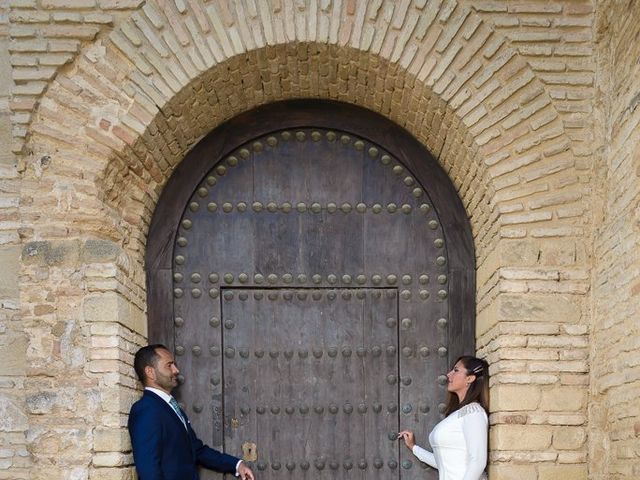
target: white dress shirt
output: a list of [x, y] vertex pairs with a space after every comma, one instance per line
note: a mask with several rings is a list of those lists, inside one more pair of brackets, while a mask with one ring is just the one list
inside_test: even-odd
[[448, 416], [436, 425], [429, 436], [429, 441], [433, 449], [433, 453], [417, 445], [413, 447], [412, 451], [417, 458], [435, 468], [439, 470], [439, 480], [481, 480], [487, 460], [488, 419], [485, 411], [479, 404], [474, 402], [465, 406]]
[[[178, 417], [183, 424], [187, 428], [185, 423], [186, 419], [180, 418], [179, 414], [173, 408], [170, 403], [170, 401], [173, 397], [162, 390], [151, 387], [145, 387], [145, 390], [148, 390], [154, 393], [164, 400], [171, 408]], [[236, 476], [240, 476], [239, 475], [238, 469], [242, 461], [240, 459], [236, 465]]]

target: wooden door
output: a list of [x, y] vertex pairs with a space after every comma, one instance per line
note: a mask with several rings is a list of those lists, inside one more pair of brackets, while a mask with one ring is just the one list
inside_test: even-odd
[[[301, 478], [436, 478], [435, 472], [424, 469], [394, 438], [399, 428], [412, 428], [423, 445], [430, 429], [440, 419], [446, 392], [446, 373], [453, 358], [473, 346], [473, 261], [468, 228], [457, 198], [447, 180], [428, 155], [406, 134], [380, 130], [389, 123], [352, 107], [300, 102], [247, 114], [230, 136], [228, 126], [191, 153], [183, 178], [168, 187], [159, 207], [172, 212], [160, 228], [157, 212], [149, 235], [166, 239], [162, 248], [150, 246], [150, 336], [173, 347], [182, 375], [177, 393], [203, 441], [253, 462], [260, 479]], [[271, 118], [272, 128], [257, 122]]]
[[396, 326], [397, 296], [394, 289], [268, 289], [228, 290], [222, 302], [224, 353], [224, 379], [225, 446], [232, 451], [252, 450], [255, 454], [257, 471], [261, 479], [281, 478], [292, 472], [294, 478], [388, 478], [398, 464], [398, 441], [392, 437], [399, 429], [397, 410], [398, 334]]

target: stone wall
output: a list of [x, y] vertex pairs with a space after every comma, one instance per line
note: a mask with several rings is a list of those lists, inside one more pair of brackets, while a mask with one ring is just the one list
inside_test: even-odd
[[[594, 37], [594, 6], [590, 1], [12, 0], [1, 8], [0, 41], [8, 45], [12, 69], [0, 73], [0, 87], [16, 82], [10, 96], [0, 96], [0, 114], [12, 112], [13, 129], [3, 122], [0, 135], [9, 135], [15, 156], [2, 156], [1, 262], [10, 266], [0, 278], [4, 329], [0, 346], [24, 360], [2, 367], [1, 404], [6, 405], [8, 425], [1, 424], [0, 478], [59, 478], [123, 479], [132, 475], [125, 416], [137, 392], [131, 369], [132, 352], [145, 341], [144, 255], [146, 231], [159, 194], [174, 168], [203, 134], [242, 111], [288, 97], [332, 98], [374, 109], [408, 129], [442, 162], [467, 208], [475, 239], [478, 270], [477, 350], [492, 363], [491, 479], [551, 480], [605, 478], [606, 461], [598, 460], [602, 445], [627, 431], [627, 419], [608, 431], [609, 415], [617, 414], [624, 402], [612, 404], [612, 371], [621, 385], [628, 367], [607, 340], [612, 307], [607, 301], [637, 267], [632, 255], [618, 256], [619, 222], [627, 226], [630, 240], [637, 228], [629, 214], [633, 202], [622, 182], [633, 182], [629, 128], [606, 130], [616, 148], [607, 154], [608, 167], [598, 168], [604, 133], [594, 113], [596, 102], [595, 75], [598, 66], [603, 90], [617, 89], [597, 112], [603, 118], [634, 118], [628, 85], [602, 77], [608, 67], [605, 54], [598, 65]], [[593, 242], [592, 223], [606, 189], [611, 208], [602, 234]], [[620, 53], [614, 67], [625, 73], [634, 60]], [[621, 5], [606, 11], [621, 20], [628, 17]], [[605, 49], [616, 50], [605, 31], [599, 39]], [[589, 389], [590, 351], [597, 372]], [[596, 426], [610, 432], [599, 437]]]
[[592, 330], [591, 353], [592, 365], [590, 419], [590, 464], [594, 480], [616, 480], [640, 477], [640, 331], [640, 110], [640, 41], [640, 4], [636, 2], [612, 2], [607, 9], [603, 8], [598, 17], [598, 31], [600, 38], [599, 86], [602, 92], [601, 115], [604, 141], [602, 175], [605, 199], [603, 210], [596, 223], [595, 242], [596, 263], [592, 283], [594, 291], [594, 321]]
[[17, 160], [10, 148], [13, 142], [10, 118], [10, 102], [13, 83], [9, 49], [9, 6], [7, 2], [0, 2], [0, 354], [4, 360], [0, 372], [0, 465], [0, 478], [26, 478], [30, 463], [26, 435], [28, 424], [26, 413], [24, 409], [24, 391], [27, 367], [26, 358], [26, 338], [23, 332], [19, 306], [20, 241], [18, 237], [18, 216], [17, 212], [19, 191]]

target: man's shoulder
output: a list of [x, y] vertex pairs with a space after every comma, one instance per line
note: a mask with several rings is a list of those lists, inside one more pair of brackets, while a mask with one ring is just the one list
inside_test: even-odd
[[162, 422], [164, 417], [164, 412], [162, 406], [162, 399], [149, 392], [145, 392], [141, 398], [134, 402], [129, 411], [128, 424], [129, 429], [142, 426], [149, 428], [155, 425], [159, 426]]
[[131, 413], [144, 409], [161, 407], [161, 403], [163, 400], [152, 392], [144, 389], [142, 396], [135, 402], [133, 404], [131, 408]]

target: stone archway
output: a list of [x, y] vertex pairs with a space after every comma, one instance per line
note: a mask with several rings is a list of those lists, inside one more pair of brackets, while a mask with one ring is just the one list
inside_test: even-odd
[[[561, 439], [568, 426], [583, 432], [588, 307], [588, 206], [587, 162], [572, 150], [573, 144], [547, 86], [506, 39], [462, 2], [431, 2], [424, 13], [419, 1], [402, 12], [404, 21], [368, 16], [352, 2], [334, 2], [335, 11], [318, 8], [285, 13], [278, 2], [252, 19], [254, 30], [229, 23], [202, 30], [192, 6], [208, 8], [195, 1], [180, 13], [148, 1], [144, 10], [118, 24], [111, 33], [88, 46], [71, 66], [63, 68], [48, 89], [29, 128], [31, 157], [19, 182], [21, 194], [20, 224], [25, 243], [20, 277], [21, 321], [12, 326], [28, 339], [29, 387], [15, 395], [52, 401], [26, 410], [25, 423], [36, 435], [29, 441], [37, 475], [54, 475], [57, 453], [50, 448], [53, 438], [64, 438], [79, 471], [96, 470], [95, 475], [120, 474], [128, 464], [126, 434], [121, 427], [128, 405], [137, 394], [130, 366], [132, 351], [147, 339], [144, 256], [149, 221], [161, 191], [179, 162], [202, 136], [233, 116], [264, 103], [289, 98], [325, 98], [348, 101], [374, 110], [404, 127], [434, 154], [454, 184], [470, 218], [476, 247], [478, 318], [477, 347], [494, 365], [494, 469], [508, 477], [512, 466], [525, 458], [543, 464], [548, 471], [582, 470], [584, 442]], [[102, 410], [89, 400], [68, 414], [63, 427], [52, 429], [43, 415], [77, 394], [109, 398]], [[40, 378], [44, 368], [65, 379], [64, 396]], [[530, 438], [538, 450], [512, 450], [513, 438]], [[86, 416], [95, 415], [101, 427], [86, 426]], [[191, 30], [186, 30], [171, 23], [178, 15]], [[413, 19], [431, 20], [415, 32]], [[388, 12], [395, 2], [386, 1], [379, 12]], [[536, 475], [538, 464], [520, 468]], [[562, 345], [572, 347], [570, 356], [561, 352]], [[85, 447], [96, 437], [95, 452]], [[572, 397], [566, 406], [557, 399]]]

